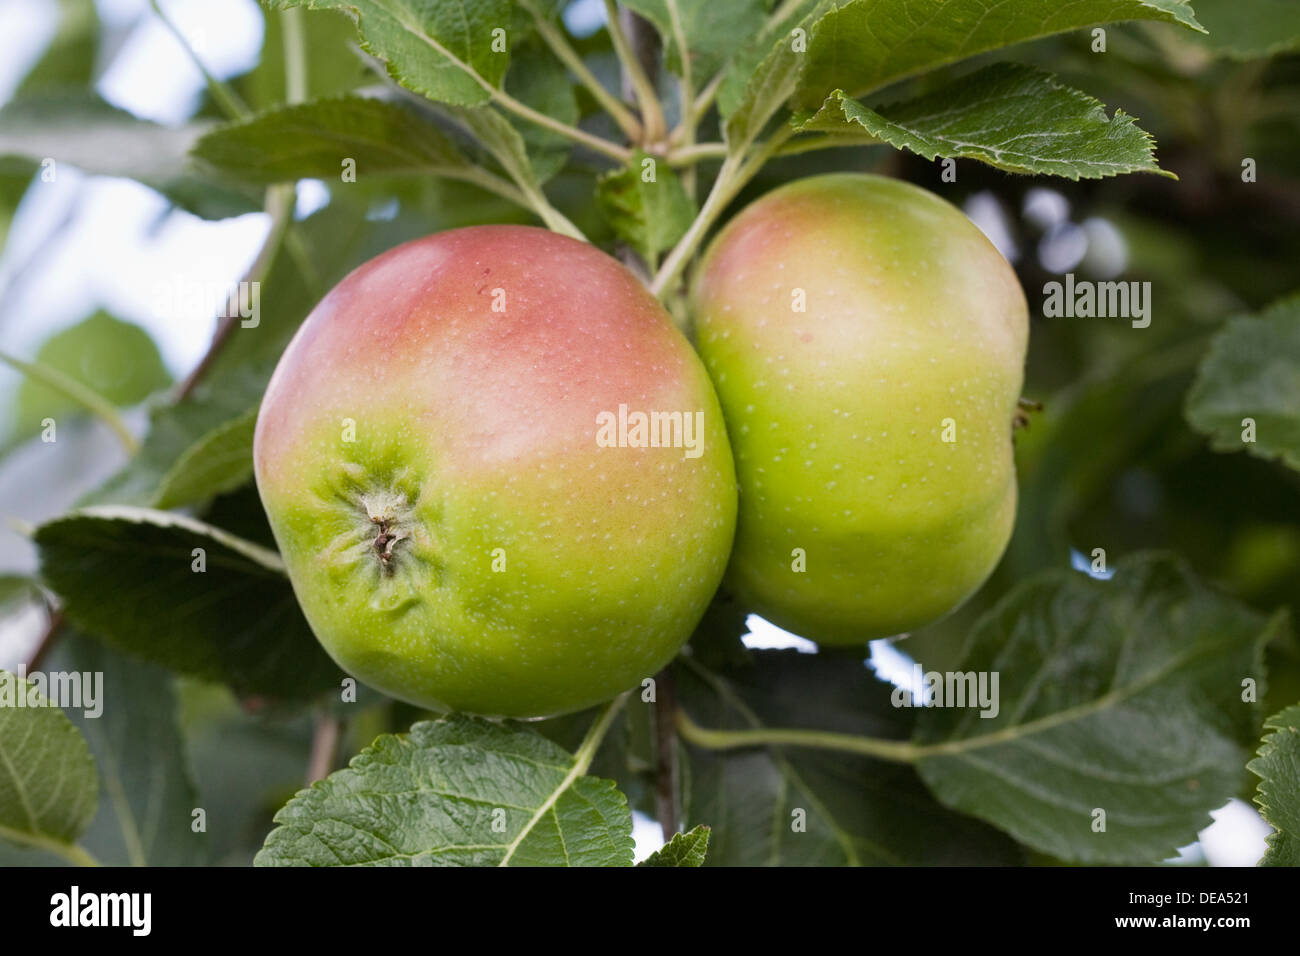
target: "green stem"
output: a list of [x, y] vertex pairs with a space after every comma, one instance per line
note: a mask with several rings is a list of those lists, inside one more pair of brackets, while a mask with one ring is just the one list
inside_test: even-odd
[[[692, 112], [694, 96], [690, 59], [684, 31], [682, 24], [677, 0], [667, 0], [674, 41], [677, 47], [681, 63], [681, 71], [679, 85], [682, 136], [681, 141], [683, 150], [689, 150], [695, 145], [696, 123]], [[688, 195], [694, 200], [696, 192], [696, 171], [693, 165], [685, 170], [681, 180]]]
[[739, 157], [732, 155], [725, 159], [715, 181], [698, 214], [687, 231], [668, 254], [650, 286], [652, 293], [663, 297], [684, 270], [687, 261], [713, 221], [739, 189], [738, 172], [741, 165]]
[[702, 748], [713, 750], [725, 750], [769, 746], [785, 746], [838, 751], [901, 763], [914, 763], [924, 755], [924, 749], [905, 741], [895, 741], [831, 732], [775, 728], [727, 731], [704, 728], [694, 722], [679, 708], [676, 723], [679, 731], [684, 739]]
[[0, 360], [29, 377], [46, 385], [78, 403], [104, 422], [116, 435], [128, 455], [134, 455], [139, 447], [139, 442], [126, 426], [114, 405], [97, 392], [56, 369], [38, 362], [27, 362], [0, 351]]
[[618, 6], [613, 0], [605, 0], [607, 27], [615, 51], [625, 70], [636, 94], [641, 113], [641, 121], [643, 129], [642, 143], [649, 144], [658, 142], [664, 137], [666, 130], [657, 92], [632, 48], [620, 22]]
[[665, 158], [672, 167], [692, 165], [706, 159], [725, 158], [729, 151], [726, 143], [716, 142], [692, 143], [689, 147], [685, 145], [669, 150]]
[[570, 775], [575, 779], [585, 773], [589, 768], [613, 721], [627, 702], [629, 694], [625, 692], [607, 704], [605, 708], [594, 721], [576, 752], [574, 770]]
[[0, 825], [0, 836], [16, 844], [46, 851], [61, 857], [74, 865], [86, 867], [98, 867], [102, 864], [90, 853], [80, 845], [67, 843], [41, 834], [32, 834], [19, 831]]
[[747, 159], [742, 159], [740, 154], [732, 154], [724, 160], [709, 194], [694, 221], [663, 262], [650, 287], [654, 295], [662, 297], [677, 280], [709, 228], [739, 191], [752, 179], [777, 149], [794, 133], [787, 125], [781, 128], [766, 142], [754, 150]]
[[[626, 163], [630, 158], [631, 154], [630, 150], [576, 127], [566, 124], [528, 106], [502, 90], [492, 86], [484, 80], [483, 84], [491, 91], [493, 101], [519, 116], [537, 125], [553, 131], [621, 163]], [[474, 77], [481, 79], [476, 72], [471, 71]]]
[[210, 73], [188, 41], [171, 20], [162, 10], [158, 0], [150, 0], [151, 8], [166, 28], [180, 44], [191, 61], [202, 75], [213, 99], [229, 119], [236, 120], [247, 119], [252, 113], [233, 89]]
[[297, 8], [289, 8], [281, 11], [280, 15], [283, 32], [283, 46], [285, 61], [286, 99], [289, 104], [301, 103], [307, 99], [308, 91], [308, 82], [306, 49], [301, 10]]
[[636, 142], [640, 140], [643, 132], [639, 121], [622, 101], [605, 88], [585, 64], [562, 31], [558, 28], [538, 10], [533, 0], [522, 0], [523, 4], [533, 18], [537, 31], [556, 56], [583, 85], [617, 124], [629, 141]]

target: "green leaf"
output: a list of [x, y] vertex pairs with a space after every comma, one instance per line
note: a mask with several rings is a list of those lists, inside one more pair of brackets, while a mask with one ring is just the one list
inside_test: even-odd
[[1285, 709], [1265, 722], [1266, 733], [1260, 745], [1257, 756], [1246, 767], [1260, 778], [1255, 799], [1263, 817], [1277, 831], [1267, 838], [1268, 849], [1259, 864], [1270, 866], [1300, 866], [1300, 703]]
[[1153, 140], [1119, 109], [1109, 119], [1101, 103], [1080, 91], [1063, 86], [1049, 74], [1018, 64], [999, 63], [957, 80], [922, 97], [873, 111], [835, 90], [816, 114], [795, 118], [797, 131], [870, 136], [933, 160], [938, 156], [976, 159], [1010, 172], [1056, 175], [1071, 179], [1099, 178], [1137, 171], [1155, 172], [1177, 178], [1160, 170], [1153, 156]]
[[[713, 750], [691, 747], [685, 776], [689, 781], [685, 810], [687, 823], [705, 823], [711, 827], [707, 866], [844, 865], [1010, 865], [1021, 861], [1015, 844], [990, 826], [947, 810], [933, 799], [911, 766], [813, 749], [762, 748]], [[718, 730], [752, 730], [767, 727], [803, 726], [891, 739], [903, 739], [912, 731], [916, 711], [892, 707], [890, 685], [876, 680], [857, 656], [766, 651], [751, 652], [749, 665], [719, 675], [682, 656], [674, 667], [679, 700], [686, 713], [696, 722]]]
[[[141, 120], [87, 92], [59, 91], [15, 99], [0, 109], [0, 172], [28, 172], [40, 168], [42, 177], [53, 175], [52, 181], [37, 180], [36, 188], [58, 189], [62, 181], [58, 177], [59, 166], [75, 167], [88, 174], [133, 179], [155, 189], [184, 208], [208, 218], [223, 218], [261, 209], [261, 197], [251, 192], [243, 192], [200, 176], [187, 157], [191, 147], [207, 127], [199, 123], [173, 128]], [[46, 160], [53, 160], [54, 167], [45, 167]]]
[[981, 53], [1049, 35], [1105, 23], [1132, 20], [1152, 20], [1179, 24], [1201, 30], [1189, 6], [1179, 0], [1076, 0], [1065, 5], [1057, 0], [852, 0], [820, 18], [808, 33], [806, 63], [795, 100], [796, 108], [817, 109], [834, 89], [844, 89], [852, 96], [859, 96], [899, 80]]
[[685, 833], [681, 832], [675, 834], [667, 844], [637, 865], [646, 867], [701, 867], [706, 859], [710, 833], [710, 827], [699, 825]]
[[207, 499], [238, 488], [250, 479], [253, 469], [252, 455], [254, 430], [257, 418], [257, 409], [253, 408], [213, 429], [186, 450], [163, 476], [154, 497], [154, 507], [166, 509]]
[[[491, 97], [490, 88], [499, 87], [508, 67], [513, 5], [506, 0], [270, 0], [270, 5], [279, 8], [299, 7], [338, 10], [355, 19], [364, 50], [386, 61], [390, 75], [408, 89], [438, 101], [465, 106], [486, 103]], [[505, 30], [505, 52], [493, 51], [493, 30]]]
[[262, 866], [398, 865], [517, 865], [626, 866], [632, 863], [631, 817], [624, 797], [610, 781], [582, 775], [575, 757], [523, 725], [514, 722], [494, 723], [480, 718], [453, 716], [415, 724], [407, 735], [381, 735], [344, 769], [296, 795], [274, 818], [280, 826], [270, 834], [255, 863]]
[[410, 108], [395, 102], [352, 96], [274, 107], [248, 120], [227, 125], [208, 133], [194, 145], [194, 155], [227, 175], [265, 185], [307, 178], [338, 180], [345, 160], [355, 160], [357, 177], [417, 173], [448, 175], [466, 170], [467, 162], [454, 143], [437, 127]]
[[79, 504], [126, 504], [153, 507], [171, 507], [188, 504], [235, 487], [248, 477], [251, 458], [241, 467], [237, 449], [241, 427], [247, 428], [246, 419], [254, 417], [269, 373], [250, 363], [209, 379], [190, 396], [178, 402], [159, 405], [151, 411], [150, 427], [138, 453], [120, 470]]
[[1195, 0], [1196, 15], [1207, 31], [1207, 36], [1196, 38], [1199, 42], [1217, 54], [1240, 60], [1261, 58], [1300, 50], [1300, 5], [1291, 0]]
[[[1186, 418], [1193, 428], [1210, 437], [1212, 449], [1225, 453], [1243, 450], [1263, 459], [1280, 459], [1291, 468], [1300, 469], [1300, 293], [1273, 304], [1257, 317], [1240, 317], [1229, 320], [1215, 337], [1200, 366], [1198, 376], [1186, 398]], [[1246, 419], [1254, 420], [1252, 441], [1245, 440]]]
[[[779, 17], [774, 14], [753, 36], [743, 43], [734, 45], [732, 57], [726, 68], [719, 88], [717, 100], [719, 112], [724, 119], [729, 118], [745, 98], [747, 88], [756, 77], [765, 61], [782, 47], [794, 52], [792, 30], [799, 25], [805, 29], [834, 5], [823, 0], [798, 0], [792, 3], [781, 3], [779, 10], [783, 13]], [[790, 95], [787, 91], [780, 102]], [[819, 10], [815, 16], [808, 16]]]
[[[765, 0], [731, 0], [725, 3], [714, 0], [675, 0], [678, 17], [689, 53], [693, 80], [697, 90], [720, 69], [733, 52], [757, 33], [765, 25]], [[662, 38], [667, 68], [681, 74], [682, 55], [676, 44], [669, 0], [625, 0], [624, 5], [653, 23]]]
[[56, 34], [35, 66], [24, 79], [17, 92], [17, 96], [24, 96], [38, 90], [50, 88], [89, 87], [95, 79], [100, 24], [94, 0], [59, 0], [59, 24]]
[[[299, 699], [338, 686], [343, 676], [317, 643], [299, 609], [277, 554], [184, 515], [124, 506], [98, 506], [75, 511], [40, 526], [35, 533], [44, 581], [63, 598], [67, 619], [116, 648], [180, 672], [229, 684], [237, 693]], [[206, 570], [195, 570], [195, 549], [202, 549]]]
[[69, 709], [69, 717], [86, 738], [100, 775], [98, 810], [80, 842], [104, 865], [175, 866], [200, 864], [206, 860], [207, 833], [192, 831], [192, 812], [199, 804], [179, 724], [172, 675], [158, 666], [119, 655], [82, 634], [63, 633], [48, 661], [47, 670], [101, 675], [100, 696], [101, 714], [91, 717], [83, 709]]
[[[35, 364], [55, 371], [90, 390], [112, 405], [122, 407], [136, 404], [171, 382], [155, 343], [145, 331], [136, 325], [121, 321], [101, 312], [52, 336], [38, 349]], [[85, 413], [84, 402], [30, 374], [20, 385], [13, 412], [12, 436], [20, 440], [39, 431], [44, 418], [60, 419], [68, 415]]]
[[1248, 743], [1257, 736], [1258, 704], [1243, 702], [1242, 682], [1248, 678], [1263, 684], [1262, 647], [1286, 620], [1269, 621], [1243, 605], [1208, 590], [1178, 559], [1145, 553], [1118, 562], [1109, 582], [1067, 570], [1049, 571], [1018, 586], [974, 626], [957, 672], [999, 676], [998, 713], [986, 719], [975, 709], [931, 706], [921, 710], [914, 741], [925, 751], [917, 769], [942, 803], [992, 822], [1026, 844], [1060, 859], [1092, 863], [1154, 863], [1171, 856], [1211, 822], [1210, 814], [1237, 792]]
[[32, 578], [21, 574], [5, 573], [0, 575], [0, 610], [12, 602], [22, 600], [31, 595], [39, 593], [38, 585]]
[[[243, 706], [224, 688], [181, 678], [177, 683], [181, 704], [182, 726], [199, 790], [199, 806], [208, 808], [207, 829], [211, 863], [222, 866], [250, 866], [271, 827], [272, 816], [303, 784], [303, 773], [309, 761], [314, 722], [310, 713], [268, 715]], [[359, 730], [357, 712], [352, 710], [348, 713], [349, 727]], [[343, 745], [360, 747], [360, 741]]]
[[733, 152], [740, 152], [756, 139], [769, 121], [795, 92], [807, 62], [807, 53], [803, 47], [803, 39], [809, 29], [833, 8], [835, 0], [819, 0], [814, 5], [801, 7], [802, 20], [789, 19], [761, 59], [757, 60], [741, 92], [733, 94], [732, 101], [721, 105], [726, 121], [724, 127], [725, 138]]
[[[570, 126], [577, 126], [580, 117], [574, 86], [562, 64], [538, 41], [531, 40], [512, 52], [510, 69], [505, 78], [506, 90], [517, 99], [539, 112]], [[510, 120], [521, 136], [535, 176], [539, 184], [548, 181], [563, 168], [571, 152], [572, 142], [565, 136], [513, 115]]]
[[96, 767], [86, 740], [61, 710], [47, 702], [30, 682], [8, 672], [0, 670], [0, 837], [24, 847], [45, 849], [73, 860], [76, 856], [75, 844], [96, 812], [97, 790]]
[[[356, 29], [350, 19], [331, 10], [315, 11], [302, 10], [298, 20], [303, 42], [306, 99], [337, 97], [374, 80], [374, 73], [368, 68], [364, 59], [356, 54]], [[267, 14], [261, 54], [256, 66], [247, 73], [230, 81], [238, 94], [256, 111], [284, 103], [288, 98], [286, 80], [289, 74], [285, 60], [284, 17]]]
[[[659, 253], [672, 247], [687, 230], [697, 214], [697, 207], [667, 163], [657, 162], [638, 149], [628, 166], [605, 175], [598, 182], [596, 200], [601, 212], [619, 237], [628, 243], [648, 263], [653, 264]], [[651, 175], [655, 177], [650, 182], [645, 178]]]

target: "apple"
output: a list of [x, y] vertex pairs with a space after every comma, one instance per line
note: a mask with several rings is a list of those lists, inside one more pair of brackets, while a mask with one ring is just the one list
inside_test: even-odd
[[711, 243], [693, 283], [691, 305], [701, 355], [718, 391], [732, 443], [740, 489], [739, 527], [726, 584], [775, 624], [824, 644], [848, 644], [906, 632], [942, 617], [971, 595], [993, 570], [1009, 539], [1017, 501], [1011, 437], [1027, 348], [1027, 305], [1013, 269], [980, 230], [956, 207], [911, 184], [871, 175], [831, 174], [798, 181], [763, 196], [738, 214]]
[[346, 672], [392, 696], [428, 708], [520, 717], [564, 713], [596, 704], [652, 675], [675, 655], [701, 617], [726, 568], [737, 506], [734, 469], [717, 398], [697, 356], [660, 304], [623, 265], [588, 244], [533, 227], [483, 226], [446, 231], [390, 250], [350, 273], [308, 316], [279, 361], [260, 407], [253, 446], [257, 486], [302, 611], [322, 645]]

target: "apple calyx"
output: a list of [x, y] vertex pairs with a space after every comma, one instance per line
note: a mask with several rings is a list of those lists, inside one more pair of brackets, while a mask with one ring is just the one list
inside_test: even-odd
[[395, 557], [394, 548], [399, 542], [409, 539], [411, 535], [408, 529], [411, 509], [404, 494], [397, 491], [381, 491], [360, 495], [360, 503], [376, 533], [371, 545], [382, 573], [389, 575], [393, 574]]

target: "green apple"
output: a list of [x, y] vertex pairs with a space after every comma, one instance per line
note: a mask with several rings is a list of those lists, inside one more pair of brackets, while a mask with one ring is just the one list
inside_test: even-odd
[[691, 291], [699, 348], [719, 395], [730, 434], [740, 489], [740, 513], [728, 584], [770, 621], [821, 643], [847, 644], [905, 632], [942, 617], [973, 593], [993, 570], [1009, 539], [1017, 500], [1011, 436], [1027, 347], [1027, 303], [1013, 270], [988, 239], [959, 209], [919, 188], [890, 178], [836, 173], [795, 182], [763, 197], [738, 214], [710, 245]]
[[675, 655], [701, 617], [724, 572], [734, 532], [737, 485], [718, 401], [699, 359], [658, 302], [624, 266], [592, 246], [535, 227], [483, 226], [445, 232], [392, 249], [348, 275], [310, 314], [285, 352], [268, 386], [256, 426], [254, 455], [257, 486], [301, 608], [320, 642], [342, 668], [378, 690], [421, 706], [493, 715], [538, 716], [572, 711], [600, 702], [652, 675]]

